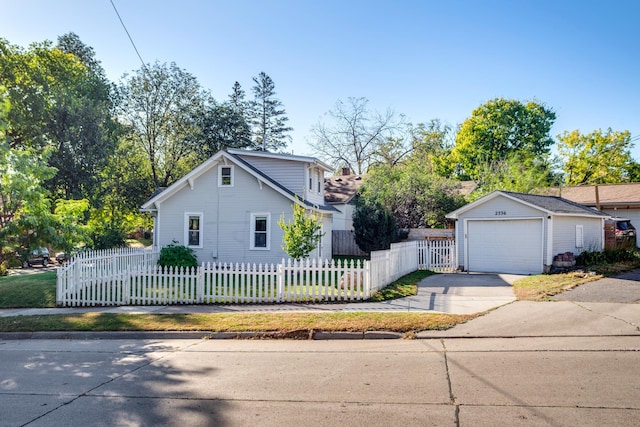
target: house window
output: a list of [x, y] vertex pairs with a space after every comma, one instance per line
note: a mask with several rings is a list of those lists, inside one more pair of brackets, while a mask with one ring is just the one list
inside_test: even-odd
[[202, 217], [203, 217], [202, 213], [185, 213], [185, 238], [186, 246], [193, 247], [202, 248], [202, 223], [203, 225]]
[[251, 244], [250, 248], [253, 250], [270, 250], [270, 214], [266, 213], [253, 213], [251, 216]]
[[233, 177], [234, 171], [233, 166], [220, 166], [218, 169], [219, 173], [218, 180], [218, 186], [221, 187], [226, 186], [233, 187]]
[[322, 192], [322, 184], [324, 180], [321, 171], [318, 171], [318, 173], [317, 192], [320, 193]]
[[582, 248], [584, 245], [584, 238], [583, 225], [576, 225], [576, 235], [575, 233], [576, 241], [576, 248]]
[[311, 169], [308, 170], [309, 188], [310, 193], [313, 189], [313, 170]]

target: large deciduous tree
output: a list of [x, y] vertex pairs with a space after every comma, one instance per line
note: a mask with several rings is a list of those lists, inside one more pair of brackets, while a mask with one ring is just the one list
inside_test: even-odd
[[200, 111], [194, 112], [196, 127], [193, 134], [189, 139], [196, 154], [199, 161], [203, 161], [223, 149], [228, 148], [249, 148], [253, 146], [251, 139], [251, 131], [250, 126], [242, 112], [230, 103], [217, 103], [212, 101]]
[[93, 49], [81, 42], [77, 35], [71, 33], [58, 38], [57, 48], [79, 59], [83, 66], [83, 72], [74, 84], [74, 91], [69, 91], [59, 95], [52, 112], [50, 127], [55, 145], [49, 164], [57, 169], [56, 175], [48, 183], [48, 187], [55, 196], [63, 198], [85, 198], [94, 195], [99, 185], [98, 175], [106, 166], [117, 144], [116, 131], [118, 127], [112, 116], [113, 111], [111, 87], [99, 62], [95, 57]]
[[314, 141], [312, 150], [315, 155], [338, 167], [344, 165], [359, 174], [366, 172], [370, 165], [380, 160], [380, 153], [385, 152], [392, 155], [383, 156], [383, 161], [392, 162], [394, 153], [403, 152], [403, 148], [398, 146], [398, 141], [402, 142], [402, 117], [397, 117], [390, 109], [382, 113], [369, 110], [369, 99], [349, 97], [346, 102], [339, 100], [333, 109], [325, 114], [327, 122], [319, 121], [311, 130]]
[[115, 145], [115, 140], [111, 133], [115, 125], [112, 119], [110, 85], [91, 48], [83, 44], [77, 35], [70, 33], [59, 38], [57, 47], [48, 42], [32, 44], [27, 50], [9, 44], [0, 39], [0, 83], [7, 88], [12, 107], [8, 119], [9, 125], [8, 134], [10, 147], [20, 149], [34, 149], [38, 152], [46, 147], [52, 147], [49, 164], [57, 169], [57, 173], [45, 184], [56, 198], [83, 198], [93, 193], [97, 184], [95, 175], [104, 165]]
[[440, 160], [446, 153], [450, 144], [448, 140], [451, 131], [449, 127], [441, 124], [438, 119], [410, 128], [412, 152], [396, 162], [380, 162], [370, 167], [360, 192], [360, 198], [369, 204], [378, 203], [393, 214], [399, 228], [440, 228], [446, 225], [445, 215], [463, 205], [464, 200], [459, 191], [459, 182], [442, 176]]
[[614, 131], [610, 128], [603, 132], [599, 129], [587, 134], [582, 134], [577, 130], [566, 132], [558, 136], [558, 151], [563, 164], [563, 170], [566, 185], [600, 184], [628, 182], [637, 178], [637, 164], [633, 161], [630, 151], [633, 146], [630, 131]]
[[550, 130], [555, 120], [556, 116], [553, 111], [537, 101], [530, 101], [524, 102], [498, 98], [487, 102], [473, 111], [471, 116], [463, 122], [456, 136], [456, 144], [452, 151], [451, 160], [457, 164], [457, 173], [462, 178], [478, 179], [481, 168], [485, 165], [507, 158], [517, 153], [521, 158], [544, 158], [549, 152], [554, 140], [550, 137]]
[[288, 118], [280, 100], [276, 98], [275, 85], [273, 81], [265, 72], [261, 72], [258, 76], [253, 78], [254, 84], [252, 88], [254, 98], [249, 104], [250, 115], [253, 128], [253, 148], [257, 150], [270, 151], [282, 151], [290, 142], [291, 138], [287, 133], [294, 129], [286, 125]]
[[153, 182], [156, 187], [165, 187], [195, 166], [197, 160], [189, 141], [197, 130], [197, 123], [193, 112], [203, 109], [202, 105], [208, 97], [195, 77], [173, 63], [169, 64], [156, 62], [152, 65], [147, 65], [137, 70], [132, 76], [125, 75], [118, 89], [120, 118], [131, 129], [133, 140], [146, 154]]

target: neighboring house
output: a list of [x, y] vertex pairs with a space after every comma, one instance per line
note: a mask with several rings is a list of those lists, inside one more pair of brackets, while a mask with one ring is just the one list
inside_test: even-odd
[[363, 182], [363, 175], [352, 175], [349, 168], [343, 168], [341, 175], [329, 177], [325, 179], [325, 188], [324, 192], [326, 202], [336, 209], [336, 211], [333, 216], [332, 251], [334, 255], [347, 256], [364, 256], [367, 254], [359, 249], [355, 241], [355, 237], [353, 231], [353, 215], [355, 208], [355, 197]]
[[277, 263], [288, 257], [282, 248], [283, 232], [277, 223], [282, 216], [288, 221], [292, 218], [292, 203], [299, 203], [318, 216], [322, 224], [323, 237], [318, 248], [312, 253], [311, 257], [331, 258], [332, 214], [337, 211], [324, 201], [324, 173], [332, 171], [331, 167], [315, 158], [257, 151], [227, 149], [217, 153], [176, 182], [162, 191], [157, 192], [142, 206], [141, 211], [150, 212], [154, 218], [154, 230], [153, 247], [159, 249], [175, 241], [194, 250], [200, 262], [265, 263]]
[[525, 274], [538, 274], [548, 271], [551, 267], [555, 255], [571, 252], [576, 255], [584, 251], [598, 251], [604, 249], [604, 220], [610, 218], [607, 214], [560, 197], [536, 195], [496, 191], [448, 214], [447, 218], [456, 220], [456, 238], [459, 267], [467, 271]]
[[[565, 187], [559, 187], [548, 189], [547, 194], [555, 195], [591, 207], [595, 207], [609, 214], [613, 217], [624, 218], [629, 219], [636, 229], [640, 229], [640, 183], [625, 183], [623, 184], [612, 184], [592, 185]], [[640, 247], [640, 239], [636, 239], [637, 246]]]
[[333, 176], [325, 179], [324, 186], [324, 193], [326, 202], [335, 208], [338, 212], [334, 213], [333, 218], [333, 230], [344, 230], [353, 231], [353, 220], [352, 218], [355, 207], [354, 198], [358, 190], [362, 185], [363, 179], [363, 175], [351, 175], [349, 168], [344, 168], [341, 175]]

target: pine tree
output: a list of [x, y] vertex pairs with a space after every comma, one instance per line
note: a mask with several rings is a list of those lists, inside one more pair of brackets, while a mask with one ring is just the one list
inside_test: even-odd
[[243, 116], [247, 113], [247, 103], [245, 100], [245, 92], [242, 88], [239, 82], [236, 81], [232, 88], [232, 92], [229, 96], [229, 104], [235, 111]]
[[253, 137], [254, 149], [265, 151], [271, 150], [276, 151], [286, 148], [291, 139], [287, 133], [294, 129], [285, 125], [288, 120], [281, 101], [276, 98], [275, 86], [271, 78], [266, 73], [261, 72], [258, 77], [253, 78], [255, 85], [252, 89], [254, 96], [254, 100], [249, 103], [251, 122], [253, 129]]

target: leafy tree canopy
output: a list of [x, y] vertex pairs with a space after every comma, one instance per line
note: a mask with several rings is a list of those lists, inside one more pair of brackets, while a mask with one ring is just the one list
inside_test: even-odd
[[523, 102], [501, 98], [497, 98], [482, 105], [473, 111], [471, 116], [463, 122], [456, 136], [456, 144], [452, 151], [451, 160], [457, 164], [457, 173], [461, 179], [478, 179], [481, 166], [503, 159], [515, 154], [529, 158], [542, 158], [548, 154], [553, 141], [549, 133], [556, 117], [555, 112], [538, 102], [534, 101]]
[[566, 132], [558, 136], [558, 149], [559, 155], [563, 162], [563, 170], [566, 185], [621, 183], [640, 179], [638, 175], [638, 165], [633, 161], [630, 151], [633, 146], [630, 131], [614, 131], [610, 128], [605, 131], [599, 129], [587, 134], [582, 134], [577, 130]]
[[189, 142], [197, 130], [197, 123], [194, 112], [203, 110], [203, 105], [208, 99], [208, 94], [203, 90], [195, 77], [173, 63], [169, 64], [156, 63], [145, 65], [130, 76], [125, 75], [118, 88], [118, 102], [120, 117], [131, 131], [131, 140], [145, 152], [152, 180], [156, 188], [167, 186], [197, 165], [197, 158]]
[[356, 243], [362, 251], [369, 253], [373, 251], [390, 249], [390, 244], [397, 240], [398, 234], [398, 229], [393, 214], [387, 210], [377, 201], [371, 201], [358, 197], [356, 200], [356, 208], [353, 215], [353, 219], [354, 235]]

